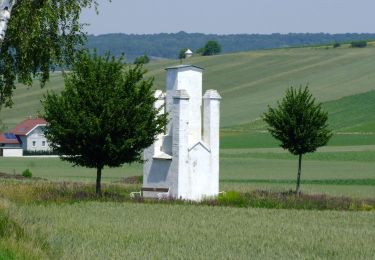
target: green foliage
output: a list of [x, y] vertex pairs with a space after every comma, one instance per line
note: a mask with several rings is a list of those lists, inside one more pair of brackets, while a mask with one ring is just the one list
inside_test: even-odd
[[56, 151], [50, 150], [38, 150], [40, 151], [36, 150], [37, 151], [29, 150], [25, 150], [27, 151], [23, 151], [23, 156], [40, 156], [42, 155], [47, 156], [58, 155]]
[[97, 192], [100, 193], [100, 183], [101, 171], [104, 166], [118, 167], [125, 163], [142, 162], [141, 151], [153, 143], [157, 134], [162, 133], [167, 120], [165, 115], [158, 115], [159, 109], [154, 108], [155, 99], [152, 88], [153, 79], [144, 79], [145, 71], [141, 65], [129, 66], [124, 70], [123, 68], [122, 59], [116, 59], [108, 54], [104, 57], [84, 52], [77, 56], [77, 60], [73, 65], [71, 74], [65, 76], [66, 88], [60, 95], [55, 93], [48, 93], [42, 103], [45, 111], [44, 117], [49, 123], [45, 130], [45, 134], [49, 141], [52, 148], [62, 155], [62, 159], [80, 166], [97, 169]]
[[32, 173], [28, 168], [22, 172], [22, 176], [26, 177], [27, 178], [31, 178], [32, 177]]
[[135, 59], [134, 62], [135, 65], [140, 65], [149, 63], [150, 61], [149, 57], [145, 54], [145, 55], [140, 56]]
[[336, 42], [336, 43], [333, 44], [333, 48], [337, 48], [341, 46], [341, 44]]
[[291, 153], [299, 156], [296, 192], [299, 193], [301, 170], [302, 154], [315, 152], [317, 148], [326, 145], [332, 136], [331, 130], [329, 130], [327, 122], [328, 118], [328, 113], [323, 111], [320, 104], [315, 104], [315, 99], [314, 99], [306, 86], [303, 90], [301, 86], [298, 90], [292, 87], [287, 90], [286, 95], [281, 102], [278, 102], [277, 108], [273, 108], [269, 107], [268, 112], [264, 113], [264, 121], [269, 125], [268, 130], [272, 136], [281, 142], [281, 147], [287, 150]]
[[219, 54], [221, 51], [221, 46], [217, 41], [211, 40], [205, 44], [204, 49], [202, 55], [205, 56], [209, 56]]
[[241, 195], [241, 193], [234, 191], [230, 191], [222, 194], [218, 197], [217, 202], [219, 205], [226, 206], [227, 206], [246, 207], [248, 203], [247, 202], [246, 198], [243, 198], [245, 197]]
[[90, 7], [97, 4], [95, 0], [72, 0], [42, 1], [25, 0], [16, 2], [13, 8], [4, 40], [1, 45], [0, 52], [0, 105], [11, 106], [13, 92], [16, 80], [31, 87], [34, 76], [38, 78], [43, 87], [49, 77], [50, 72], [57, 65], [64, 67], [71, 63], [74, 51], [84, 42], [84, 34], [81, 32], [82, 28], [79, 19], [82, 8]]
[[186, 58], [185, 53], [188, 49], [189, 48], [183, 48], [181, 49], [180, 49], [178, 57], [180, 59], [185, 59]]
[[[302, 194], [297, 199], [292, 191], [253, 190], [249, 192], [230, 191], [221, 193], [217, 198], [208, 198], [200, 202], [186, 201], [171, 199], [162, 200], [160, 203], [178, 205], [201, 205], [222, 206], [251, 208], [272, 208], [295, 209], [322, 210], [356, 210], [360, 211], [375, 210], [375, 200], [368, 198], [355, 198], [340, 196], [331, 196], [324, 194]], [[126, 186], [113, 184], [106, 184], [106, 191], [102, 197], [97, 197], [92, 190], [93, 185], [85, 183], [75, 183], [65, 182], [61, 183], [51, 182], [23, 182], [13, 183], [9, 182], [2, 185], [1, 196], [12, 202], [32, 204], [37, 203], [42, 203], [47, 204], [52, 202], [57, 203], [76, 203], [85, 201], [120, 202], [126, 202], [154, 204], [160, 202], [152, 199], [133, 200], [130, 196], [130, 193], [139, 189], [139, 185], [130, 185]], [[316, 182], [328, 182], [322, 185], [331, 185], [337, 182], [341, 185], [348, 186], [360, 180], [316, 180]], [[9, 222], [2, 223], [0, 218], [0, 237], [6, 235], [4, 227]], [[375, 186], [375, 180], [367, 180], [368, 184], [364, 183], [358, 185], [366, 185]], [[292, 180], [277, 180], [281, 183], [290, 183]], [[259, 180], [259, 182], [272, 182], [272, 180]]]
[[261, 191], [257, 190], [249, 193], [242, 193], [233, 191], [227, 192], [222, 195], [220, 195], [217, 201], [218, 205], [222, 206], [243, 207], [265, 208], [288, 209], [322, 210], [359, 210], [364, 211], [371, 210], [375, 210], [375, 200], [367, 199], [354, 199], [347, 197], [336, 197], [319, 194], [314, 195], [302, 194], [297, 198], [292, 191], [283, 192]]
[[331, 130], [329, 130], [327, 122], [328, 118], [328, 114], [321, 109], [321, 104], [315, 104], [315, 100], [309, 91], [308, 87], [296, 89], [292, 87], [287, 90], [285, 97], [278, 103], [276, 108], [268, 107], [268, 112], [264, 113], [264, 120], [269, 125], [268, 129], [272, 136], [281, 142], [280, 146], [295, 155], [301, 155], [307, 153], [315, 152], [317, 148], [326, 145], [332, 135]]
[[351, 43], [351, 47], [354, 48], [363, 48], [367, 46], [367, 41], [354, 41], [352, 42]]

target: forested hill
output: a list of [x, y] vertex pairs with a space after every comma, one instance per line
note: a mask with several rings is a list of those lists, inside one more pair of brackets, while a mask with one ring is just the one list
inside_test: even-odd
[[163, 58], [176, 59], [181, 48], [189, 48], [194, 51], [202, 46], [209, 40], [215, 40], [219, 42], [222, 47], [222, 52], [226, 53], [265, 49], [323, 44], [338, 42], [349, 42], [359, 40], [364, 40], [375, 39], [375, 34], [344, 34], [304, 33], [276, 34], [265, 35], [255, 34], [220, 35], [212, 34], [190, 33], [181, 32], [168, 34], [167, 33], [138, 35], [132, 34], [110, 34], [95, 36], [92, 35], [88, 36], [88, 47], [97, 49], [98, 53], [102, 54], [108, 51], [117, 56], [125, 53], [126, 59], [130, 61], [139, 56], [146, 54], [152, 58]]

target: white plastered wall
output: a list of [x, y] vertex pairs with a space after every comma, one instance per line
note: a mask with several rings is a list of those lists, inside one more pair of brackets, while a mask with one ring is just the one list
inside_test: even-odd
[[[202, 97], [202, 69], [192, 66], [179, 66], [167, 69], [167, 86], [165, 96], [160, 90], [155, 93], [156, 97], [160, 97], [154, 106], [159, 107], [165, 104], [165, 110], [169, 115], [169, 121], [165, 135], [160, 135], [152, 146], [145, 150], [144, 155], [145, 160], [143, 186], [151, 188], [169, 188], [171, 197], [181, 199], [198, 201], [208, 197], [217, 196], [219, 191], [219, 119], [220, 95], [214, 90], [207, 91], [204, 97]], [[145, 192], [144, 197], [158, 197], [155, 192]], [[204, 128], [202, 137], [202, 100], [204, 100], [204, 109], [203, 116]]]
[[21, 148], [17, 149], [12, 148], [6, 149], [8, 148], [3, 148], [3, 157], [22, 157], [23, 155], [23, 150]]

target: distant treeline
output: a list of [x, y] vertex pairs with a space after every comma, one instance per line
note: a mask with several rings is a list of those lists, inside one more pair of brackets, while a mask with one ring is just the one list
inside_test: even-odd
[[268, 35], [254, 34], [221, 35], [213, 34], [208, 34], [180, 32], [178, 33], [167, 33], [139, 35], [131, 34], [110, 34], [95, 36], [92, 35], [88, 36], [88, 47], [97, 49], [98, 53], [102, 54], [108, 51], [117, 56], [125, 54], [127, 61], [132, 61], [137, 57], [145, 54], [154, 59], [161, 58], [178, 59], [179, 51], [183, 48], [189, 48], [195, 51], [203, 46], [209, 40], [215, 40], [222, 46], [222, 53], [227, 53], [245, 51], [286, 47], [297, 47], [301, 46], [326, 44], [340, 42], [338, 43], [375, 39], [375, 34], [369, 34], [367, 33], [361, 34], [352, 33], [342, 34], [308, 33], [272, 34]]

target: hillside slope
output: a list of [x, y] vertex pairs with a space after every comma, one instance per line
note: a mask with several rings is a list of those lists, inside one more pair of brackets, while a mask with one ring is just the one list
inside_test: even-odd
[[222, 47], [222, 53], [232, 53], [242, 51], [247, 51], [286, 47], [325, 44], [337, 42], [349, 42], [359, 40], [375, 39], [375, 34], [364, 33], [360, 34], [353, 33], [339, 34], [313, 33], [300, 33], [278, 34], [278, 33], [266, 35], [256, 34], [245, 34], [225, 35], [194, 33], [187, 33], [182, 31], [177, 33], [143, 34], [145, 35], [127, 34], [109, 34], [94, 36], [92, 35], [88, 36], [87, 46], [92, 49], [97, 49], [98, 53], [103, 54], [109, 51], [117, 56], [125, 53], [127, 61], [133, 61], [135, 57], [146, 54], [153, 58], [164, 58], [174, 59], [178, 58], [179, 51], [183, 48], [189, 48], [194, 51], [203, 46], [209, 40], [215, 40], [219, 42]]
[[[205, 68], [204, 77], [204, 89], [218, 89], [223, 98], [222, 103], [222, 126], [228, 126], [238, 125], [256, 120], [267, 109], [267, 105], [272, 105], [285, 94], [286, 87], [309, 84], [310, 89], [320, 103], [339, 99], [344, 97], [375, 90], [375, 47], [370, 47], [365, 49], [343, 48], [336, 49], [314, 48], [281, 49], [223, 55], [212, 57], [200, 57], [192, 58], [188, 62]], [[148, 67], [150, 75], [154, 76], [157, 88], [164, 89], [165, 73], [162, 68], [173, 64], [172, 62], [153, 63]]]
[[[362, 130], [371, 132], [375, 124], [374, 114], [375, 94], [371, 91], [375, 90], [375, 47], [370, 46], [362, 49], [349, 48], [345, 47], [335, 49], [317, 48], [306, 48], [280, 49], [221, 55], [210, 57], [194, 57], [184, 62], [204, 67], [204, 89], [217, 89], [223, 97], [222, 104], [222, 126], [227, 127], [249, 123], [257, 120], [266, 109], [268, 104], [272, 105], [283, 96], [287, 87], [309, 84], [311, 90], [319, 102], [331, 102], [326, 105], [327, 109], [333, 113], [335, 127], [345, 130], [352, 131]], [[29, 89], [21, 87], [16, 90], [14, 98], [15, 106], [11, 109], [3, 109], [1, 117], [8, 128], [13, 126], [25, 117], [36, 114], [40, 107], [40, 100], [43, 94], [49, 89], [60, 91], [63, 87], [63, 82], [60, 75], [54, 74], [51, 81], [45, 89], [41, 90], [37, 85]], [[165, 67], [179, 63], [175, 61], [151, 62], [147, 67], [149, 76], [155, 77], [155, 87], [159, 89], [165, 89]], [[353, 128], [353, 119], [357, 120], [358, 129]], [[363, 94], [357, 97], [349, 98], [349, 96]], [[352, 108], [347, 105], [354, 104]], [[362, 108], [365, 103], [367, 108]], [[347, 97], [350, 99], [341, 99]]]
[[349, 96], [342, 98], [338, 100], [327, 102], [323, 106], [329, 113], [329, 118], [330, 126], [334, 129], [341, 132], [354, 132], [375, 133], [375, 91], [371, 91], [365, 93]]

